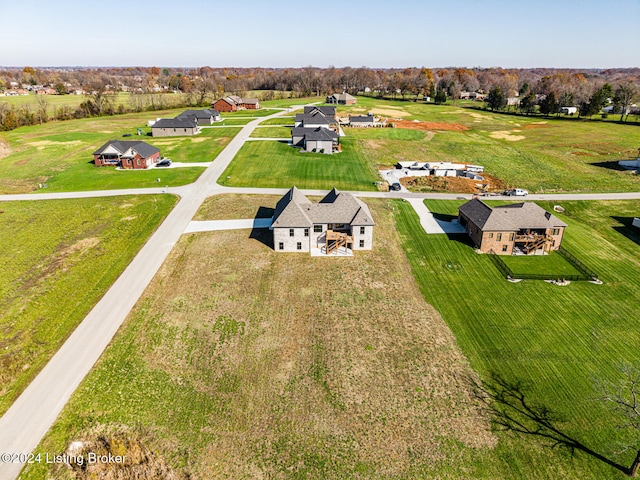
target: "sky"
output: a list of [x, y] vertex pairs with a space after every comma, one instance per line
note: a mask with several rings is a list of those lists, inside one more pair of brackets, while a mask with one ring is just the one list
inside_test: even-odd
[[640, 67], [640, 0], [510, 0], [324, 0], [240, 0], [230, 1], [208, 0], [111, 0], [107, 2], [99, 0], [31, 0], [27, 2], [0, 0], [0, 66], [78, 66], [263, 67], [342, 66], [379, 68], [400, 67], [484, 67], [527, 68], [531, 67], [586, 68]]

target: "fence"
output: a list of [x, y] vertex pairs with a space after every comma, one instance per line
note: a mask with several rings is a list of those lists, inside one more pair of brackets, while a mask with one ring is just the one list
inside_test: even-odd
[[507, 264], [491, 249], [488, 254], [490, 259], [498, 269], [503, 276], [508, 279], [550, 280], [585, 281], [598, 280], [597, 274], [596, 274], [573, 255], [561, 247], [558, 251], [570, 264], [580, 272], [580, 275], [566, 275], [544, 274], [514, 274]]

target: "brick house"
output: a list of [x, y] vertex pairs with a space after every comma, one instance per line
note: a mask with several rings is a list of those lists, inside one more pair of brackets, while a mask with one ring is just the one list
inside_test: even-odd
[[124, 141], [112, 140], [103, 145], [100, 149], [93, 153], [95, 166], [120, 166], [126, 169], [146, 169], [158, 162], [160, 155], [160, 151], [158, 148], [141, 141]]
[[256, 98], [243, 98], [235, 95], [231, 95], [217, 100], [212, 104], [213, 108], [221, 112], [233, 112], [244, 109], [259, 109], [261, 108], [259, 100]]
[[311, 203], [296, 187], [292, 187], [277, 204], [270, 228], [273, 232], [275, 250], [279, 252], [307, 252], [319, 254], [349, 253], [355, 250], [372, 250], [374, 221], [367, 205], [349, 193], [333, 189], [318, 203]]
[[492, 208], [476, 198], [459, 207], [459, 223], [464, 226], [468, 234], [480, 252], [485, 253], [493, 252], [502, 255], [525, 254], [543, 254], [550, 251], [559, 249], [567, 224], [534, 203], [528, 202], [500, 206]]

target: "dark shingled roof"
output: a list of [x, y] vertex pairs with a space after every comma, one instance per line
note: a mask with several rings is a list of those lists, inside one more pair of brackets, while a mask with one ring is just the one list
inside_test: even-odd
[[314, 115], [310, 114], [296, 114], [295, 119], [296, 122], [300, 121], [305, 125], [318, 125], [327, 124], [327, 125], [332, 121], [323, 114], [319, 113]]
[[341, 192], [335, 189], [330, 192], [317, 204], [311, 203], [296, 187], [292, 187], [278, 203], [276, 207], [271, 227], [282, 228], [310, 227], [314, 224], [340, 223], [355, 226], [371, 226], [376, 225], [366, 204], [347, 192]]
[[144, 158], [147, 158], [160, 151], [159, 149], [145, 142], [139, 141], [127, 141], [111, 140], [103, 145], [100, 149], [93, 153], [93, 155], [100, 155], [110, 146], [116, 149], [121, 154], [125, 153], [130, 147]]
[[365, 115], [361, 116], [351, 116], [350, 118], [350, 122], [353, 123], [360, 123], [360, 122], [364, 123], [373, 122], [374, 120], [374, 116], [372, 115]]
[[152, 127], [152, 128], [193, 128], [197, 127], [197, 122], [193, 117], [189, 116], [190, 117], [178, 117], [171, 119], [161, 119], [156, 122]]
[[325, 115], [325, 116], [334, 117], [336, 113], [336, 106], [305, 106], [303, 110], [304, 114], [311, 114], [315, 111], [317, 111]]
[[174, 118], [183, 118], [194, 117], [198, 118], [207, 119], [218, 116], [219, 112], [216, 110], [210, 109], [194, 110], [186, 110]]
[[465, 215], [468, 219], [482, 231], [516, 231], [529, 228], [538, 229], [543, 229], [559, 227], [565, 227], [568, 225], [563, 222], [552, 214], [546, 211], [533, 202], [526, 202], [495, 207], [493, 209], [478, 199], [474, 199], [459, 207], [459, 211]]
[[332, 130], [324, 128], [319, 127], [314, 129], [306, 129], [310, 131], [304, 133], [305, 140], [317, 141], [328, 140], [333, 140], [338, 138], [338, 134]]

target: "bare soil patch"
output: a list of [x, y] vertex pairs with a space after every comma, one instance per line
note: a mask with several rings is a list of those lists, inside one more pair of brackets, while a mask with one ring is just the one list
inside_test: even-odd
[[522, 129], [533, 129], [550, 128], [551, 126], [545, 123], [534, 123], [523, 126]]
[[1, 159], [7, 156], [11, 153], [11, 149], [9, 145], [5, 142], [1, 140], [0, 141], [0, 159]]
[[474, 194], [484, 192], [500, 192], [505, 190], [506, 186], [505, 182], [489, 174], [482, 173], [484, 180], [480, 181], [461, 177], [443, 177], [429, 176], [409, 177], [401, 178], [400, 183], [409, 189], [414, 192], [440, 192], [469, 193]]
[[447, 131], [465, 131], [470, 129], [464, 125], [444, 122], [416, 122], [405, 120], [396, 120], [391, 122], [398, 128], [426, 131], [432, 131], [436, 130]]
[[513, 142], [523, 140], [527, 137], [520, 135], [513, 135], [513, 131], [507, 131], [494, 131], [490, 133], [490, 137], [495, 139], [499, 139]]
[[395, 107], [388, 106], [384, 108], [374, 108], [369, 111], [375, 115], [394, 117], [401, 117], [410, 116], [411, 114], [403, 110], [399, 107], [393, 108]]

